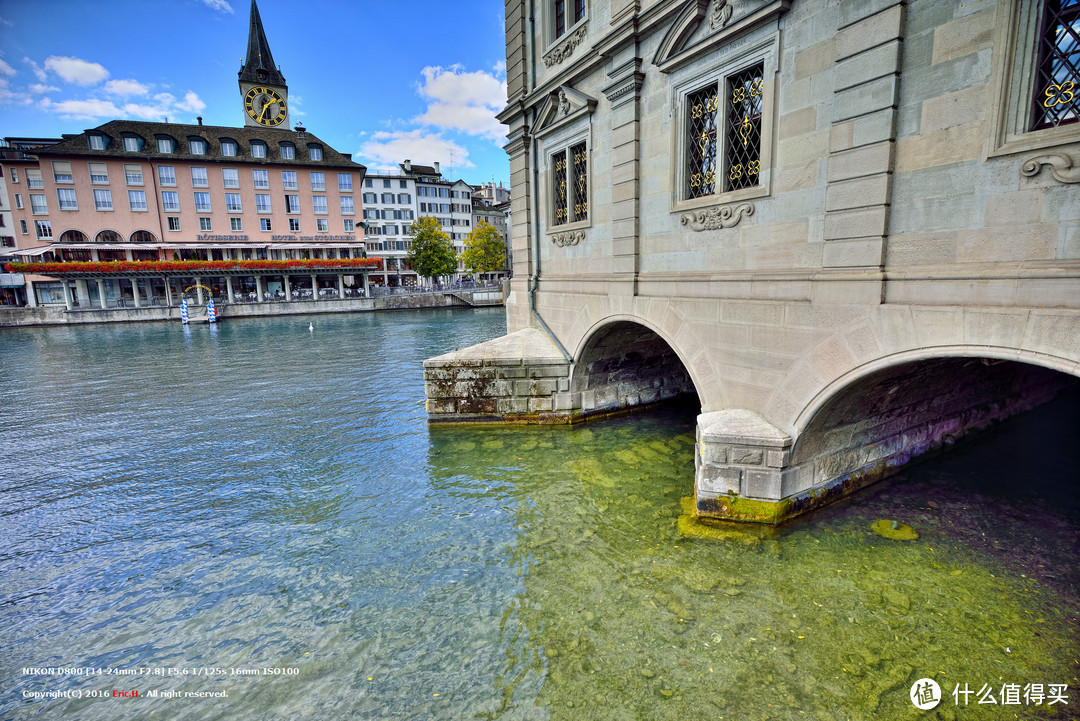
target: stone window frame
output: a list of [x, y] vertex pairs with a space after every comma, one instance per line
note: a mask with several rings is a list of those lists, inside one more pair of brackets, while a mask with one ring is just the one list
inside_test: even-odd
[[997, 11], [997, 24], [993, 52], [995, 58], [991, 86], [992, 95], [984, 149], [985, 158], [989, 158], [1029, 152], [1080, 141], [1080, 123], [1074, 123], [1038, 130], [1028, 130], [1032, 120], [1032, 104], [1045, 2], [1032, 3], [1025, 0], [1003, 0]]
[[[674, 213], [734, 203], [771, 196], [775, 154], [775, 116], [778, 108], [780, 44], [778, 32], [771, 30], [764, 37], [724, 52], [724, 47], [709, 60], [673, 71], [669, 102], [671, 109], [671, 194], [670, 211]], [[758, 64], [763, 65], [763, 86], [759, 183], [755, 186], [693, 198], [685, 198], [686, 178], [687, 129], [689, 118], [688, 97], [711, 84], [726, 87], [727, 79]], [[726, 114], [718, 118], [718, 128], [724, 128], [726, 121]], [[717, 152], [718, 160], [724, 157], [724, 146], [720, 146]], [[723, 106], [725, 113], [728, 106], [726, 101]]]
[[540, 43], [543, 48], [541, 55], [545, 65], [549, 68], [560, 63], [571, 56], [576, 48], [583, 43], [588, 33], [588, 26], [590, 15], [590, 0], [584, 0], [583, 16], [577, 20], [573, 20], [575, 0], [563, 0], [566, 9], [568, 25], [561, 34], [556, 35], [556, 0], [546, 0], [543, 5], [542, 36]]
[[[547, 235], [551, 236], [569, 231], [583, 230], [591, 227], [595, 216], [595, 210], [593, 202], [595, 179], [593, 159], [592, 122], [590, 116], [580, 123], [569, 126], [541, 140], [540, 158], [542, 159], [540, 167], [544, 214]], [[568, 165], [572, 165], [570, 149], [582, 143], [585, 143], [587, 184], [586, 199], [590, 207], [585, 220], [567, 222], [556, 225], [554, 194], [554, 156], [560, 153], [565, 153]], [[568, 166], [568, 205], [572, 205], [572, 177]]]

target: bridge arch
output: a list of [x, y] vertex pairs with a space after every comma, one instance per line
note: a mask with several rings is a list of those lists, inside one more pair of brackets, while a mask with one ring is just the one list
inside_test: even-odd
[[822, 386], [801, 409], [791, 424], [798, 435], [809, 426], [816, 415], [839, 393], [863, 380], [894, 368], [926, 361], [949, 358], [970, 360], [977, 359], [992, 361], [1011, 361], [1035, 366], [1080, 378], [1080, 366], [1077, 362], [1060, 356], [1008, 347], [997, 347], [986, 345], [951, 345], [916, 349], [889, 354], [853, 367]]
[[606, 317], [589, 328], [579, 340], [570, 372], [570, 392], [580, 399], [580, 408], [585, 416], [617, 411], [672, 399], [682, 395], [698, 395], [699, 386], [689, 366], [673, 341], [659, 328], [639, 317], [618, 315]]
[[1016, 353], [972, 348], [953, 348], [932, 354], [925, 352], [905, 354], [906, 358], [889, 357], [889, 362], [864, 365], [829, 386], [829, 393], [820, 393], [800, 417], [790, 457], [791, 468], [799, 470], [799, 476], [813, 487], [838, 479], [865, 475], [870, 481], [887, 474], [914, 458], [949, 445], [965, 435], [1045, 403], [1076, 380], [1067, 367], [1050, 362], [1034, 363], [1031, 358], [1019, 360]]

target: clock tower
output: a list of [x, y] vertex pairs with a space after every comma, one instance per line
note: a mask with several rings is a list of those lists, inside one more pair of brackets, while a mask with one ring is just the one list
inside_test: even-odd
[[245, 117], [245, 127], [255, 127], [289, 129], [287, 86], [285, 79], [273, 60], [255, 0], [252, 0], [247, 55], [238, 76]]

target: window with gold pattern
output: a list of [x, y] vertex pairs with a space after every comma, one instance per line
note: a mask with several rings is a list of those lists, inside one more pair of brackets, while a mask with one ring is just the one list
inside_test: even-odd
[[1042, 31], [1039, 37], [1038, 60], [1033, 96], [1032, 130], [1056, 127], [1080, 120], [1080, 0], [1047, 0], [1043, 6]]
[[552, 225], [561, 225], [588, 220], [589, 206], [588, 183], [588, 151], [586, 142], [579, 142], [551, 155], [553, 212]]
[[727, 76], [686, 95], [685, 183], [684, 198], [693, 199], [760, 185], [763, 107], [764, 103], [764, 67], [761, 63]]

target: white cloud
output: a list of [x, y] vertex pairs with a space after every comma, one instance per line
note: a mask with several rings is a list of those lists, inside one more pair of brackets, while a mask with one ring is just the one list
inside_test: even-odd
[[16, 70], [6, 62], [0, 58], [0, 74], [6, 75], [10, 77], [16, 75]]
[[0, 18], [0, 24], [7, 26], [13, 26], [14, 24], [13, 22], [5, 18], [1, 17]]
[[44, 69], [55, 73], [67, 82], [79, 85], [87, 86], [96, 84], [108, 78], [110, 73], [99, 63], [90, 62], [79, 58], [60, 56], [50, 56], [45, 60]]
[[288, 98], [289, 114], [294, 117], [302, 117], [306, 115], [306, 112], [302, 109], [303, 103], [303, 97], [295, 93], [291, 93]]
[[396, 170], [397, 164], [407, 158], [418, 164], [429, 165], [437, 161], [449, 172], [451, 156], [455, 171], [476, 166], [468, 160], [468, 150], [460, 145], [435, 133], [415, 129], [410, 131], [380, 131], [373, 134], [370, 139], [362, 144], [357, 154], [361, 157], [373, 161], [373, 167], [381, 167], [388, 166]]
[[227, 0], [200, 0], [208, 7], [216, 11], [231, 14], [235, 12]]
[[69, 118], [80, 119], [90, 119], [105, 118], [109, 119], [128, 118], [159, 121], [167, 117], [183, 116], [200, 112], [207, 105], [193, 92], [188, 92], [182, 100], [167, 92], [154, 94], [149, 101], [141, 103], [129, 102], [118, 107], [113, 101], [96, 98], [76, 100], [53, 101], [49, 98], [42, 98], [37, 105], [43, 110]]
[[505, 139], [506, 129], [496, 120], [495, 115], [506, 105], [506, 82], [484, 71], [464, 72], [460, 65], [448, 67], [428, 66], [422, 70], [423, 79], [419, 92], [431, 102], [422, 115], [413, 118], [413, 122], [454, 130], [487, 138], [497, 142]]
[[34, 61], [27, 57], [23, 57], [23, 61], [31, 66], [33, 72], [39, 81], [43, 83], [47, 81], [47, 73]]
[[103, 88], [106, 93], [123, 96], [140, 95], [144, 95], [149, 91], [149, 87], [132, 79], [109, 80]]
[[47, 98], [43, 98], [39, 105], [43, 109], [68, 117], [82, 119], [92, 119], [101, 117], [114, 118], [122, 115], [121, 110], [111, 102], [97, 99], [81, 100], [69, 100], [58, 102], [53, 102]]
[[196, 113], [200, 112], [206, 107], [206, 103], [201, 100], [195, 92], [190, 91], [186, 93], [182, 102], [175, 104], [178, 109]]
[[41, 83], [34, 83], [27, 87], [30, 93], [37, 94], [43, 94], [51, 92], [56, 92], [61, 90], [57, 87]]
[[126, 117], [132, 117], [144, 120], [161, 120], [168, 114], [169, 108], [161, 105], [155, 106], [132, 103], [126, 103], [121, 110], [121, 114]]

